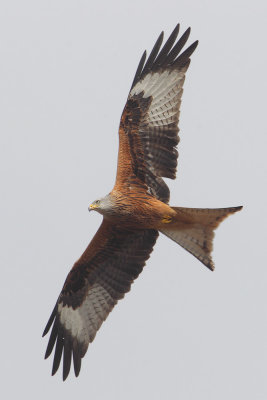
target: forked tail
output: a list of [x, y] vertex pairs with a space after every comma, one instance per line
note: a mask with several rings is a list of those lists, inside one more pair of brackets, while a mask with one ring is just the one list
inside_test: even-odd
[[177, 217], [168, 224], [166, 224], [159, 230], [164, 234], [179, 244], [201, 261], [206, 266], [211, 270], [214, 270], [214, 264], [212, 260], [211, 254], [213, 246], [214, 231], [223, 220], [229, 215], [241, 210], [242, 206], [238, 207], [211, 209], [183, 208], [184, 207], [172, 207], [172, 209], [176, 211]]

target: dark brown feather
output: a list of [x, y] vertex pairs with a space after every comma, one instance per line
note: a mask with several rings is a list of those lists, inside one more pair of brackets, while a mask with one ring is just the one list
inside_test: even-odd
[[179, 32], [180, 25], [178, 23], [175, 28], [163, 47], [157, 57], [154, 63], [157, 67], [162, 66], [162, 64], [166, 59], [166, 55], [168, 54], [172, 47], [175, 42]]

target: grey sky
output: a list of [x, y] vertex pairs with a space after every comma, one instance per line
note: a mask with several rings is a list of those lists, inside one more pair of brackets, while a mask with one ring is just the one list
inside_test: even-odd
[[[266, 6], [264, 1], [144, 1], [91, 2], [83, 0], [1, 1], [0, 10], [0, 104], [1, 222], [1, 344], [1, 391], [5, 399], [23, 398], [32, 399], [74, 398], [85, 396], [91, 399], [179, 399], [188, 400], [267, 399], [266, 362], [267, 355], [266, 290], [266, 145], [266, 60]], [[72, 374], [62, 383], [61, 372], [51, 378], [51, 359], [43, 361], [47, 338], [42, 339], [41, 334], [70, 268], [85, 248], [100, 224], [101, 216], [87, 211], [88, 204], [111, 189], [115, 179], [118, 140], [117, 133], [120, 116], [140, 57], [144, 49], [150, 50], [162, 29], [168, 36], [178, 21], [182, 30], [192, 26], [190, 42], [200, 41], [187, 74], [181, 111], [178, 175], [176, 181], [168, 182], [171, 189], [171, 204], [192, 207], [222, 207], [244, 205], [244, 210], [226, 220], [216, 233], [214, 256], [216, 271], [212, 273], [193, 257], [167, 238], [161, 236], [144, 271], [101, 328], [83, 361], [81, 374], [77, 380]]]

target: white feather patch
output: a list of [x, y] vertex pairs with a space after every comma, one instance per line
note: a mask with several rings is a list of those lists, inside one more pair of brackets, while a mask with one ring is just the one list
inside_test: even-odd
[[108, 292], [99, 284], [94, 284], [90, 289], [82, 305], [75, 310], [70, 306], [59, 304], [58, 309], [60, 316], [60, 323], [70, 332], [72, 336], [77, 338], [78, 341], [87, 344], [93, 340], [97, 331], [113, 307], [114, 301]]
[[146, 75], [142, 80], [137, 83], [131, 91], [129, 97], [143, 93], [143, 98], [152, 97], [152, 101], [145, 117], [142, 122], [152, 127], [163, 126], [178, 122], [179, 112], [179, 106], [180, 106], [184, 80], [185, 75], [184, 71], [174, 70], [172, 71], [166, 70], [162, 72], [153, 72]]

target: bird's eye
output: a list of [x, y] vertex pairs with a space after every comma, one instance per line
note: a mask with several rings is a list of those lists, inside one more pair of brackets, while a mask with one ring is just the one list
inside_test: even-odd
[[96, 200], [95, 203], [95, 204], [99, 205], [97, 204], [100, 204], [100, 200]]

